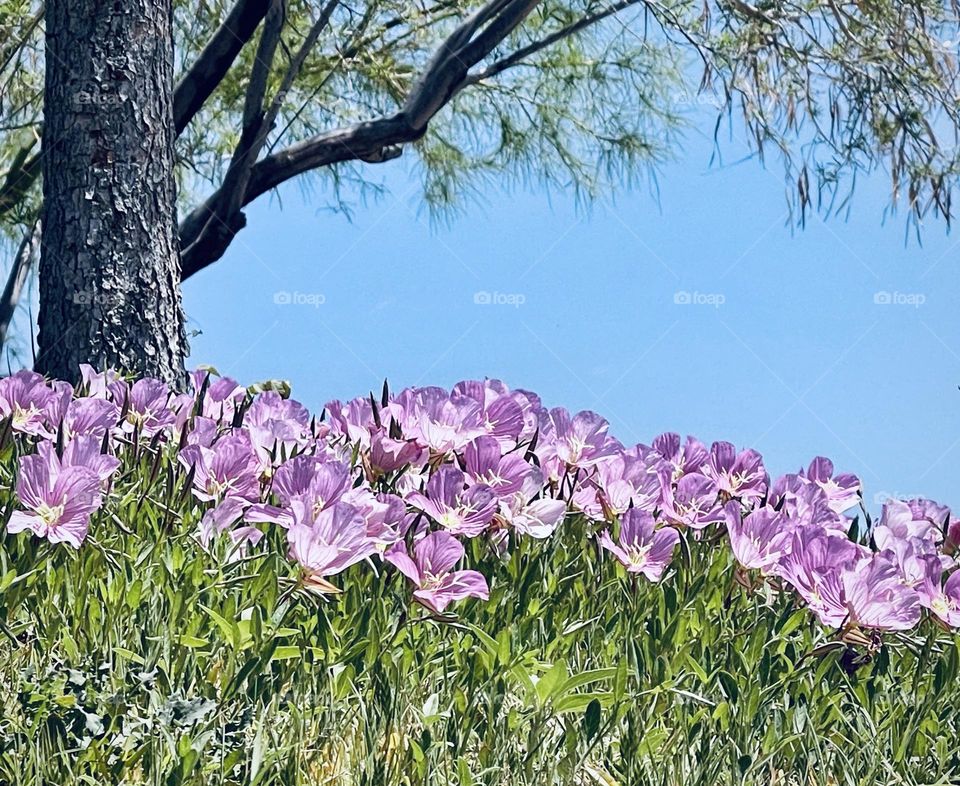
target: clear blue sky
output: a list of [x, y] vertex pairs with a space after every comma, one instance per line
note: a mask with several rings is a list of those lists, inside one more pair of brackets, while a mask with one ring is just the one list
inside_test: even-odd
[[960, 268], [960, 240], [935, 221], [924, 228], [923, 247], [905, 242], [903, 213], [882, 222], [889, 186], [882, 177], [861, 181], [849, 221], [812, 219], [799, 232], [788, 225], [781, 169], [752, 162], [710, 167], [710, 143], [691, 135], [676, 162], [661, 169], [659, 205], [646, 191], [627, 192], [579, 213], [569, 195], [489, 190], [448, 227], [431, 227], [409, 159], [369, 168], [371, 178], [383, 178], [391, 192], [377, 203], [357, 207], [352, 218], [324, 211], [322, 194], [304, 201], [296, 184], [282, 191], [283, 205], [265, 199], [248, 210], [249, 223], [222, 261], [187, 282], [184, 300], [192, 328], [203, 332], [192, 341], [192, 363], [210, 363], [246, 384], [269, 377], [291, 380], [295, 397], [316, 410], [329, 398], [348, 398], [379, 388], [385, 376], [395, 388], [423, 383], [450, 386], [459, 379], [489, 376], [538, 392], [549, 406], [596, 410], [611, 421], [613, 433], [625, 442], [647, 441], [667, 429], [696, 435], [707, 442], [722, 439], [761, 450], [772, 473], [795, 470], [817, 455], [828, 455], [843, 470], [860, 474], [871, 509], [885, 496], [927, 495], [960, 509]]

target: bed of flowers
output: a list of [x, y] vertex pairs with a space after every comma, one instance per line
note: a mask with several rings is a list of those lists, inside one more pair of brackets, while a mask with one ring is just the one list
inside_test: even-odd
[[819, 456], [795, 472], [771, 479], [758, 452], [666, 433], [646, 445], [621, 445], [598, 414], [546, 408], [535, 394], [491, 380], [403, 390], [330, 403], [313, 416], [278, 382], [245, 388], [206, 369], [192, 374], [190, 393], [174, 393], [163, 383], [84, 368], [79, 388], [22, 370], [0, 382], [0, 781], [24, 783], [636, 784], [949, 783], [958, 779], [960, 571], [954, 569], [960, 526], [947, 507], [928, 500], [888, 501], [875, 522], [863, 507], [860, 481]]

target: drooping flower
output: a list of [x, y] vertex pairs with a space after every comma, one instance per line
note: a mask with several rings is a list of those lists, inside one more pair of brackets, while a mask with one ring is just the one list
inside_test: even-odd
[[438, 531], [427, 535], [415, 544], [413, 559], [409, 556], [400, 544], [386, 553], [383, 558], [399, 569], [415, 586], [414, 598], [429, 609], [442, 614], [451, 603], [469, 597], [474, 597], [486, 600], [489, 596], [489, 589], [485, 578], [479, 572], [471, 570], [453, 570], [466, 554], [463, 545], [454, 537], [446, 532]]
[[885, 538], [889, 537], [902, 538], [919, 538], [935, 542], [941, 542], [943, 535], [942, 530], [927, 517], [921, 509], [916, 514], [911, 506], [905, 502], [894, 499], [889, 499], [884, 502], [881, 518], [874, 532], [875, 537]]
[[338, 503], [318, 513], [312, 524], [294, 523], [287, 531], [290, 556], [303, 567], [318, 577], [334, 575], [372, 555], [376, 550], [376, 544], [368, 538], [364, 518], [356, 508], [345, 503]]
[[844, 601], [842, 575], [843, 567], [870, 555], [867, 550], [835, 531], [809, 524], [796, 527], [786, 547], [786, 552], [771, 571], [791, 584], [823, 624], [830, 627], [838, 627], [848, 618], [849, 612]]
[[86, 537], [92, 513], [101, 506], [100, 479], [95, 472], [83, 466], [64, 466], [49, 443], [44, 443], [39, 453], [21, 457], [16, 490], [19, 499], [26, 510], [14, 510], [6, 528], [11, 534], [29, 530], [53, 543], [67, 543], [78, 550]]
[[631, 508], [621, 516], [619, 535], [615, 543], [608, 530], [604, 530], [599, 537], [602, 547], [614, 555], [617, 559], [629, 572], [642, 574], [652, 582], [659, 581], [671, 560], [673, 552], [679, 540], [679, 533], [672, 527], [655, 528], [655, 519], [649, 512]]
[[882, 630], [908, 630], [919, 622], [921, 610], [919, 594], [905, 584], [896, 565], [885, 554], [873, 554], [843, 568], [841, 572], [844, 599], [850, 622], [864, 627]]
[[251, 546], [256, 546], [263, 537], [263, 532], [253, 526], [236, 526], [242, 521], [246, 501], [233, 497], [229, 497], [205, 513], [199, 526], [198, 537], [203, 547], [209, 549], [215, 538], [225, 534], [229, 537], [232, 545], [228, 555], [231, 560], [239, 559], [247, 555]]

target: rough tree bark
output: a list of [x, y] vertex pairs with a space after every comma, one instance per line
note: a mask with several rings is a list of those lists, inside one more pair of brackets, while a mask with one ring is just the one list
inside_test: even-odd
[[179, 284], [180, 272], [173, 169], [174, 157], [172, 0], [46, 0], [46, 70], [43, 148], [43, 245], [41, 254], [38, 370], [60, 379], [77, 380], [79, 363], [113, 367], [174, 382], [182, 380], [186, 340]]

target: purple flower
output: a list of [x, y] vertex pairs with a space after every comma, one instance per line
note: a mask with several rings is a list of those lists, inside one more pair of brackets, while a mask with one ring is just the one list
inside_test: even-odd
[[948, 626], [955, 628], [960, 627], [960, 571], [953, 572], [943, 584], [942, 582], [943, 566], [939, 558], [927, 556], [923, 559], [924, 571], [923, 579], [916, 587], [922, 605], [927, 608]]
[[464, 452], [464, 461], [466, 472], [471, 482], [488, 486], [500, 497], [505, 497], [515, 493], [521, 489], [525, 480], [534, 469], [519, 453], [515, 452], [502, 456], [500, 444], [493, 436], [483, 436], [474, 440], [467, 445]]
[[916, 513], [907, 503], [893, 499], [888, 499], [884, 504], [881, 517], [873, 532], [874, 539], [879, 549], [887, 548], [890, 542], [895, 539], [906, 540], [917, 538], [935, 543], [942, 541], [943, 531], [920, 511]]
[[91, 514], [101, 506], [100, 480], [95, 472], [83, 466], [64, 466], [49, 443], [43, 443], [40, 453], [22, 457], [16, 490], [18, 498], [27, 511], [14, 510], [6, 528], [11, 534], [28, 530], [54, 543], [66, 543], [78, 549], [87, 535]]
[[691, 436], [687, 437], [686, 442], [681, 445], [681, 438], [679, 434], [669, 432], [661, 435], [654, 440], [652, 444], [653, 450], [672, 467], [672, 480], [677, 481], [684, 475], [689, 473], [698, 472], [708, 459], [709, 455], [705, 446], [698, 440]]
[[525, 427], [524, 409], [501, 381], [489, 379], [483, 382], [477, 381], [463, 381], [454, 386], [451, 396], [471, 398], [481, 406], [481, 421], [486, 434], [496, 439], [499, 444], [508, 449], [516, 445]]
[[758, 500], [767, 493], [768, 478], [760, 454], [753, 450], [744, 450], [738, 454], [734, 445], [728, 442], [715, 442], [711, 449], [709, 459], [700, 467], [699, 472], [713, 481], [717, 492], [723, 494], [728, 498], [739, 498], [747, 502]]
[[10, 376], [0, 380], [0, 418], [11, 418], [11, 425], [14, 431], [46, 438], [53, 437], [51, 429], [52, 424], [57, 422], [56, 413], [60, 399], [58, 393], [48, 386], [41, 375], [28, 370], [21, 370]]
[[222, 377], [211, 383], [209, 381], [210, 375], [208, 371], [201, 369], [191, 373], [191, 377], [195, 390], [198, 394], [206, 380], [208, 384], [198, 413], [204, 417], [210, 418], [224, 425], [229, 425], [232, 421], [237, 409], [246, 397], [246, 390], [233, 379], [226, 377]]
[[731, 548], [737, 561], [746, 569], [757, 569], [766, 572], [774, 568], [786, 551], [793, 528], [784, 514], [768, 506], [758, 507], [743, 517], [740, 502], [730, 500], [724, 508]]
[[263, 534], [258, 528], [247, 526], [235, 526], [242, 518], [246, 501], [233, 497], [229, 497], [205, 513], [200, 524], [198, 536], [203, 548], [209, 549], [214, 538], [226, 533], [232, 542], [232, 547], [229, 554], [231, 561], [246, 556], [251, 546], [255, 546], [263, 538]]
[[608, 529], [601, 532], [599, 537], [602, 547], [613, 554], [622, 565], [631, 573], [641, 573], [652, 582], [659, 581], [672, 558], [673, 551], [679, 540], [679, 533], [672, 527], [655, 528], [654, 517], [648, 512], [630, 508], [621, 518], [619, 535], [616, 543], [611, 539]]
[[425, 455], [424, 449], [414, 440], [399, 440], [391, 438], [381, 432], [374, 432], [370, 437], [369, 463], [374, 471], [379, 474], [393, 472], [408, 464], [413, 463]]
[[613, 514], [620, 514], [632, 507], [652, 511], [660, 505], [662, 493], [658, 470], [664, 471], [664, 462], [657, 456], [651, 464], [649, 456], [640, 457], [639, 452], [650, 450], [637, 445], [631, 452], [620, 453], [598, 463], [595, 475], [579, 484], [572, 497], [573, 506], [595, 520], [603, 520]]
[[663, 514], [669, 521], [698, 530], [724, 520], [723, 508], [718, 504], [716, 487], [714, 482], [702, 475], [694, 473], [682, 476], [674, 488], [667, 476], [660, 475]]
[[400, 497], [389, 494], [374, 495], [368, 488], [354, 488], [346, 492], [341, 499], [345, 502], [356, 508], [364, 519], [367, 538], [374, 543], [377, 551], [381, 552], [401, 538], [400, 530], [403, 525], [406, 514], [406, 506]]
[[376, 550], [376, 544], [367, 537], [367, 531], [363, 516], [356, 508], [345, 503], [338, 503], [322, 511], [311, 524], [294, 523], [287, 532], [290, 557], [318, 577], [334, 575], [373, 554]]
[[146, 438], [151, 439], [159, 432], [173, 427], [176, 418], [170, 406], [170, 392], [168, 386], [160, 380], [147, 378], [136, 381], [129, 389], [125, 388], [120, 398], [114, 397], [115, 401], [125, 402], [126, 414], [123, 429], [130, 431], [137, 429]]
[[[71, 440], [64, 449], [61, 461], [62, 466], [79, 466], [90, 470], [96, 474], [101, 484], [105, 484], [119, 467], [121, 462], [113, 456], [105, 455], [100, 452], [101, 440], [94, 436], [83, 436]], [[44, 451], [52, 449], [49, 443], [42, 443], [38, 449], [42, 455]]]
[[490, 523], [497, 509], [498, 500], [494, 491], [485, 485], [479, 484], [465, 489], [464, 473], [452, 466], [443, 466], [433, 474], [427, 484], [426, 495], [415, 493], [408, 496], [409, 503], [422, 510], [450, 533], [473, 537], [484, 531]]
[[817, 457], [810, 464], [806, 473], [806, 479], [820, 487], [826, 495], [829, 507], [837, 514], [841, 514], [858, 503], [861, 485], [859, 480], [854, 474], [841, 474], [834, 476], [834, 465], [829, 459], [822, 457]]
[[540, 435], [548, 455], [555, 455], [561, 462], [571, 467], [590, 467], [605, 457], [612, 455], [623, 447], [608, 434], [609, 423], [597, 414], [589, 411], [583, 411], [572, 416], [565, 408], [555, 408], [541, 413]]
[[260, 499], [259, 464], [248, 434], [241, 431], [221, 437], [209, 448], [198, 445], [189, 445], [180, 452], [179, 459], [184, 466], [194, 470], [194, 495], [202, 501], [219, 501], [230, 495], [254, 502]]
[[904, 582], [897, 565], [886, 553], [874, 554], [838, 534], [808, 526], [799, 528], [793, 537], [791, 553], [779, 563], [779, 573], [794, 586], [823, 624], [832, 627], [855, 625], [882, 630], [903, 630], [911, 628], [920, 620], [920, 596]]
[[841, 572], [844, 599], [850, 622], [864, 627], [882, 630], [908, 630], [919, 622], [921, 610], [919, 594], [905, 584], [896, 565], [885, 554], [873, 554], [843, 568]]
[[97, 398], [79, 398], [71, 401], [67, 407], [62, 422], [63, 429], [67, 440], [77, 436], [92, 436], [102, 440], [108, 431], [112, 430], [117, 424], [120, 417], [120, 411], [116, 404], [109, 400]]
[[468, 442], [486, 433], [480, 404], [473, 399], [463, 396], [450, 397], [442, 388], [423, 388], [415, 392], [411, 401], [404, 405], [402, 419], [403, 432], [417, 440], [436, 454], [443, 454], [463, 448]]
[[265, 391], [256, 398], [245, 415], [244, 424], [259, 455], [264, 468], [268, 469], [298, 448], [305, 446], [308, 440], [309, 412], [297, 401], [282, 398], [276, 391]]
[[787, 552], [772, 571], [790, 583], [824, 625], [838, 628], [847, 618], [849, 613], [844, 601], [841, 573], [843, 567], [869, 555], [867, 550], [851, 541], [845, 536], [815, 525], [804, 525], [796, 528], [789, 541]]
[[112, 369], [107, 369], [102, 372], [98, 371], [88, 364], [80, 364], [81, 381], [89, 396], [100, 398], [107, 398], [110, 392], [111, 386], [118, 382], [122, 382], [122, 378], [118, 372]]
[[486, 600], [490, 597], [486, 580], [478, 571], [453, 569], [466, 553], [462, 545], [454, 536], [444, 532], [434, 532], [421, 539], [414, 547], [414, 559], [410, 558], [400, 544], [385, 554], [385, 559], [396, 567], [415, 585], [414, 598], [429, 609], [440, 614], [452, 603], [470, 596]]
[[548, 537], [554, 532], [561, 522], [566, 512], [566, 503], [561, 500], [545, 498], [530, 502], [509, 514], [508, 523], [520, 533], [534, 538], [541, 539]]

